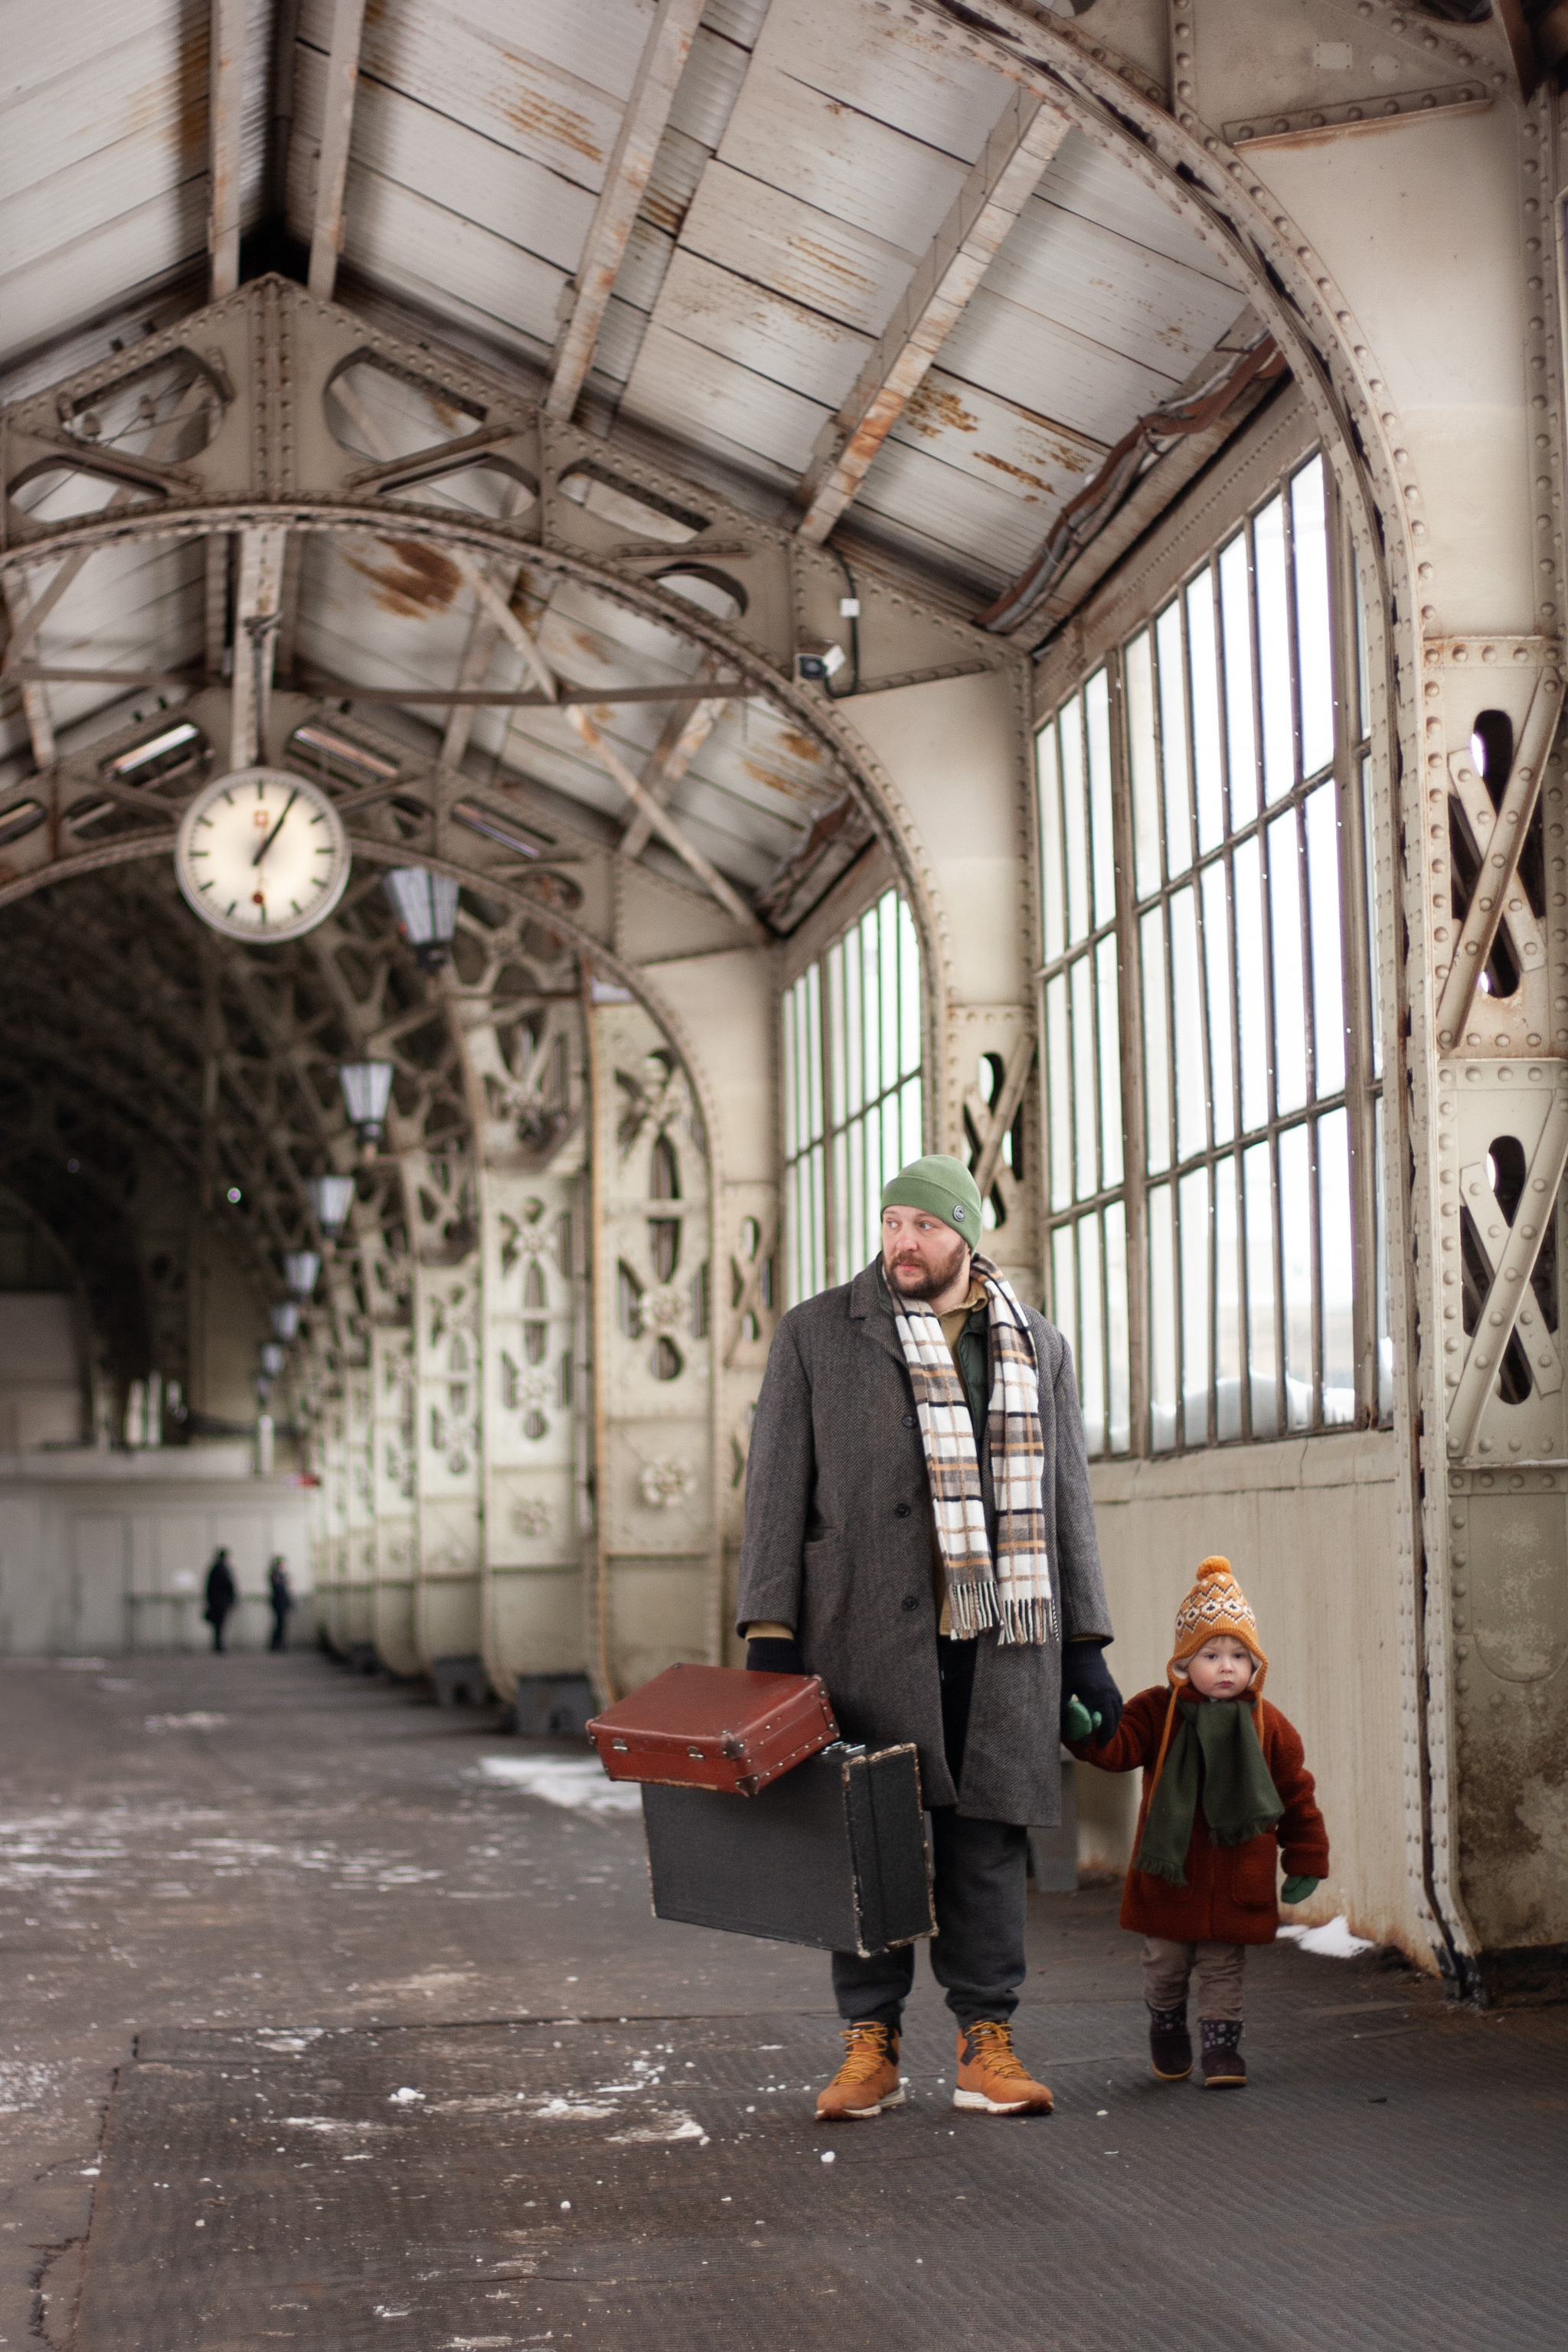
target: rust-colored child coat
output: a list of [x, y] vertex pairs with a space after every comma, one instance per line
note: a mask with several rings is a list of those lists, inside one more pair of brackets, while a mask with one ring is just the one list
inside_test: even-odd
[[[1128, 1871], [1120, 1915], [1122, 1927], [1142, 1934], [1190, 1942], [1268, 1943], [1278, 1929], [1278, 1864], [1282, 1857], [1285, 1874], [1323, 1877], [1328, 1870], [1328, 1842], [1300, 1735], [1276, 1707], [1260, 1696], [1253, 1699], [1261, 1751], [1285, 1811], [1277, 1830], [1226, 1849], [1211, 1843], [1200, 1797], [1184, 1867], [1188, 1884], [1183, 1888], [1133, 1867]], [[1127, 1701], [1116, 1736], [1101, 1748], [1073, 1742], [1072, 1754], [1098, 1769], [1120, 1773], [1142, 1767], [1146, 1775], [1132, 1851], [1140, 1850], [1152, 1791], [1149, 1776], [1159, 1754], [1171, 1695], [1166, 1685], [1142, 1690]]]

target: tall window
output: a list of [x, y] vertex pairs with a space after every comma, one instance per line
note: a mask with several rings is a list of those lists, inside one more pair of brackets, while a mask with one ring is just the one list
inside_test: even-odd
[[920, 960], [912, 919], [896, 892], [890, 889], [785, 992], [783, 1006], [785, 1255], [786, 1303], [792, 1305], [860, 1271], [879, 1251], [880, 1192], [887, 1180], [922, 1150]]
[[1382, 1076], [1366, 977], [1365, 698], [1358, 645], [1336, 582], [1325, 469], [1317, 456], [1302, 466], [1061, 709], [1039, 736], [1049, 1258], [1052, 1311], [1075, 1341], [1092, 1451], [1160, 1450], [1346, 1424], [1387, 1410], [1388, 1360], [1376, 1182], [1353, 1181], [1375, 1165]]

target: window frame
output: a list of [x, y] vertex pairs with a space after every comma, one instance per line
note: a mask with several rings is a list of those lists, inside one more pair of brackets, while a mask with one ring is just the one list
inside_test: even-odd
[[[1050, 649], [1035, 737], [1034, 814], [1043, 956], [1048, 892], [1068, 903], [1068, 877], [1049, 874], [1039, 769], [1041, 741], [1103, 672], [1110, 706], [1121, 1068], [1121, 1182], [1079, 1198], [1053, 1201], [1047, 992], [1103, 931], [1087, 931], [1041, 963], [1037, 977], [1042, 1264], [1048, 1314], [1068, 1306], [1076, 1355], [1079, 1301], [1059, 1298], [1056, 1236], [1087, 1216], [1125, 1203], [1129, 1425], [1124, 1447], [1107, 1407], [1100, 1459], [1156, 1458], [1231, 1444], [1285, 1442], [1391, 1423], [1386, 1249], [1379, 1152], [1384, 1121], [1373, 854], [1373, 755], [1376, 729], [1353, 545], [1332, 470], [1298, 397], [1247, 440], [1225, 483], [1181, 508], [1134, 574], [1108, 583], [1068, 642]], [[1190, 856], [1173, 875], [1166, 849], [1165, 771], [1157, 763], [1152, 787], [1159, 816], [1159, 880], [1142, 887], [1136, 864], [1128, 683], [1129, 652], [1146, 635], [1156, 747], [1160, 719], [1155, 625], [1173, 610], [1179, 616]], [[1291, 485], [1317, 459], [1322, 469], [1332, 736], [1326, 761], [1303, 773]], [[1307, 806], [1328, 786], [1335, 822], [1339, 983], [1344, 1045], [1343, 1086], [1324, 1096], [1312, 1092], [1313, 915], [1308, 876]], [[1289, 789], [1266, 797], [1255, 521], [1278, 497], [1285, 517], [1292, 769]], [[1350, 1229], [1350, 1418], [1325, 1422], [1320, 1126], [1343, 1108]], [[1300, 1105], [1280, 1108], [1268, 859], [1271, 830], [1293, 815], [1309, 1078]], [[1305, 1130], [1310, 1224], [1310, 1409], [1305, 1425], [1289, 1426], [1279, 1139]], [[1266, 1118], [1242, 1124], [1241, 964], [1236, 948], [1235, 852], [1255, 840], [1267, 952], [1264, 1031]], [[1237, 830], [1230, 824], [1230, 713], [1225, 699], [1226, 622], [1220, 601], [1221, 558], [1244, 539], [1256, 810]], [[1272, 1262], [1273, 1426], [1254, 1432], [1244, 1155], [1262, 1145], [1268, 1149]], [[1184, 1150], [1177, 1141], [1173, 901], [1191, 893], [1205, 1087], [1203, 1144]], [[1213, 581], [1221, 822], [1214, 838], [1201, 835], [1193, 725], [1189, 592]], [[1201, 1174], [1206, 1190], [1203, 1427], [1186, 1428], [1189, 1383], [1183, 1364], [1178, 1184]], [[1150, 1202], [1168, 1186], [1173, 1253], [1169, 1307], [1176, 1340], [1171, 1441], [1154, 1447]], [[1141, 925], [1158, 909], [1163, 968], [1169, 1161], [1150, 1171]], [[1218, 876], [1226, 929], [1231, 1103], [1223, 1140], [1211, 1111], [1214, 1031], [1205, 1015], [1213, 973], [1204, 950], [1205, 875]], [[1235, 1187], [1237, 1431], [1218, 1435], [1218, 1181], [1228, 1174]], [[1100, 1361], [1108, 1366], [1109, 1285], [1101, 1280]]]

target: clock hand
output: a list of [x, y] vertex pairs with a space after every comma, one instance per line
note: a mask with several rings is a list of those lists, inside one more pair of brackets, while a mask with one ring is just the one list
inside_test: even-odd
[[297, 786], [290, 793], [277, 821], [255, 852], [252, 862], [254, 866], [259, 866], [265, 856], [278, 836], [295, 801], [300, 793]]

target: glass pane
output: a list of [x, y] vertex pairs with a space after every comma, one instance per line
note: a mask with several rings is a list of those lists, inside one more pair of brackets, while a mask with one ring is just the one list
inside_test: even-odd
[[1168, 874], [1173, 877], [1186, 871], [1193, 856], [1180, 605], [1173, 602], [1155, 622], [1162, 754], [1164, 786], [1164, 814]]
[[1043, 955], [1047, 962], [1054, 961], [1062, 952], [1065, 940], [1063, 906], [1064, 877], [1060, 807], [1060, 787], [1056, 724], [1052, 723], [1041, 730], [1037, 740], [1037, 785], [1039, 811]]
[[1210, 1098], [1215, 1142], [1229, 1141], [1235, 1128], [1231, 990], [1232, 982], [1225, 866], [1218, 862], [1205, 869], [1201, 878], [1204, 949], [1210, 1056]]
[[1237, 830], [1256, 814], [1258, 803], [1247, 544], [1245, 533], [1239, 533], [1221, 553], [1219, 564], [1231, 827]]
[[1215, 1168], [1215, 1436], [1221, 1443], [1241, 1436], [1240, 1391], [1244, 1353], [1241, 1312], [1237, 1160], [1228, 1157], [1218, 1161]]
[[1377, 1353], [1377, 1412], [1380, 1423], [1392, 1417], [1394, 1398], [1394, 1349], [1390, 1320], [1387, 1234], [1384, 1198], [1384, 1103], [1381, 1095], [1374, 1100], [1374, 1227]]
[[1124, 1207], [1120, 1202], [1110, 1204], [1104, 1213], [1105, 1282], [1107, 1297], [1109, 1451], [1124, 1454], [1131, 1446], [1130, 1373], [1131, 1359], [1128, 1320], [1126, 1223]]
[[1054, 1209], [1065, 1207], [1072, 1198], [1072, 1143], [1071, 1082], [1067, 982], [1065, 974], [1058, 974], [1046, 984], [1046, 1025], [1047, 1066], [1047, 1138], [1049, 1166], [1050, 1205]]
[[1337, 788], [1331, 781], [1314, 791], [1306, 800], [1305, 812], [1313, 1002], [1314, 1093], [1320, 1097], [1341, 1092], [1345, 1083], [1345, 1045], [1340, 909], [1339, 833]]
[[1117, 955], [1114, 936], [1100, 940], [1096, 954], [1098, 1026], [1100, 1063], [1101, 1183], [1106, 1189], [1121, 1183], [1123, 1173]]
[[1258, 621], [1258, 646], [1261, 690], [1265, 797], [1271, 802], [1291, 790], [1295, 781], [1293, 716], [1292, 712], [1283, 504], [1278, 497], [1256, 518], [1253, 529]]
[[922, 1085], [919, 1075], [904, 1081], [900, 1094], [901, 1135], [899, 1150], [898, 1166], [904, 1166], [921, 1156], [923, 1150], [922, 1127]]
[[1207, 1443], [1210, 1309], [1210, 1237], [1208, 1171], [1200, 1168], [1180, 1180], [1178, 1223], [1182, 1289], [1182, 1384], [1184, 1406], [1184, 1443], [1190, 1446]]
[[1311, 1350], [1312, 1221], [1309, 1162], [1309, 1139], [1305, 1125], [1283, 1132], [1279, 1140], [1279, 1202], [1283, 1291], [1287, 1423], [1291, 1430], [1309, 1427], [1311, 1421], [1313, 1370]]
[[1242, 1127], [1245, 1132], [1263, 1126], [1268, 1118], [1266, 971], [1259, 845], [1256, 836], [1237, 847], [1232, 865]]
[[1361, 761], [1360, 778], [1364, 848], [1372, 1062], [1373, 1074], [1381, 1076], [1383, 1070], [1383, 1045], [1381, 1006], [1381, 961], [1371, 759]]
[[1173, 1010], [1175, 1053], [1176, 1155], [1179, 1161], [1205, 1148], [1207, 1141], [1207, 1083], [1203, 1045], [1203, 1018], [1194, 891], [1191, 886], [1173, 895], [1170, 902]]
[[809, 1158], [810, 1183], [809, 1211], [811, 1243], [806, 1275], [809, 1285], [808, 1295], [814, 1295], [827, 1284], [826, 1250], [826, 1164], [824, 1148], [819, 1144], [813, 1148]]
[[1305, 1103], [1307, 1092], [1306, 1001], [1302, 961], [1300, 859], [1296, 815], [1293, 811], [1269, 825], [1268, 845], [1274, 1001], [1276, 1111], [1280, 1115]]
[[1330, 587], [1323, 460], [1318, 456], [1291, 482], [1291, 530], [1295, 573], [1302, 774], [1309, 777], [1329, 764], [1333, 751], [1333, 696], [1331, 652]]
[[841, 1124], [847, 1110], [847, 1076], [844, 1045], [846, 1031], [844, 952], [841, 941], [829, 950], [823, 962], [827, 1001], [826, 1074], [831, 1123], [836, 1127]]
[[803, 982], [797, 982], [784, 992], [782, 1004], [784, 1097], [784, 1151], [786, 1161], [793, 1160], [802, 1145], [804, 1122], [799, 1110], [801, 1071], [798, 1011], [804, 993]]
[[1105, 1408], [1099, 1217], [1091, 1215], [1079, 1222], [1079, 1339], [1077, 1353], [1077, 1372], [1089, 1452], [1095, 1454], [1105, 1451]]
[[850, 1244], [851, 1220], [849, 1135], [843, 1129], [834, 1137], [832, 1146], [833, 1192], [833, 1279], [847, 1282], [858, 1268], [854, 1262]]
[[864, 1053], [864, 1103], [872, 1102], [882, 1088], [881, 1034], [878, 909], [872, 908], [863, 917], [859, 928], [862, 972]]
[[[837, 1002], [831, 1000], [828, 1052], [834, 1073], [835, 1124], [859, 1110], [865, 1099], [861, 1028], [861, 962], [858, 932], [852, 930], [844, 941], [839, 963]], [[830, 983], [836, 978], [830, 967]]]
[[1058, 725], [1062, 781], [1068, 944], [1084, 938], [1089, 930], [1089, 873], [1081, 701], [1076, 698], [1060, 712]]
[[1152, 663], [1149, 634], [1145, 629], [1130, 643], [1122, 658], [1129, 740], [1129, 762], [1132, 801], [1135, 895], [1142, 899], [1160, 887], [1161, 876], [1157, 750], [1154, 729]]
[[1277, 1316], [1273, 1204], [1268, 1145], [1264, 1141], [1248, 1149], [1243, 1156], [1246, 1234], [1249, 1385], [1252, 1434], [1257, 1438], [1278, 1434]]
[[1090, 960], [1086, 954], [1068, 967], [1073, 1062], [1073, 1121], [1075, 1139], [1075, 1179], [1077, 1198], [1088, 1198], [1097, 1191], [1096, 1056], [1093, 1022]]
[[1220, 730], [1219, 683], [1212, 574], [1206, 570], [1186, 589], [1186, 604], [1198, 846], [1201, 851], [1216, 846], [1224, 833], [1224, 803]]
[[1342, 1423], [1355, 1421], [1354, 1349], [1352, 1317], [1352, 1242], [1347, 1112], [1342, 1108], [1326, 1115], [1317, 1125], [1321, 1320], [1322, 1360], [1322, 1418], [1325, 1423]]
[[899, 1073], [900, 1045], [898, 995], [899, 970], [898, 900], [895, 892], [888, 891], [879, 904], [879, 961], [881, 992], [881, 1086], [886, 1088], [895, 1085]]
[[1073, 1227], [1069, 1224], [1057, 1227], [1051, 1235], [1051, 1318], [1077, 1353], [1077, 1295]]
[[908, 905], [900, 899], [897, 900], [899, 929], [899, 994], [900, 1032], [900, 1073], [906, 1076], [919, 1069], [921, 1056], [920, 961], [918, 940], [912, 916]]
[[1102, 667], [1087, 682], [1085, 698], [1092, 858], [1093, 921], [1096, 928], [1114, 918], [1114, 846], [1111, 814], [1111, 772], [1110, 734], [1109, 687], [1107, 673]]
[[1176, 1443], [1177, 1352], [1173, 1200], [1171, 1187], [1163, 1184], [1149, 1192], [1151, 1446], [1155, 1453], [1171, 1449]]
[[1154, 1173], [1171, 1165], [1169, 1053], [1163, 911], [1157, 907], [1142, 917], [1140, 927], [1143, 1022], [1145, 1117], [1148, 1169]]

